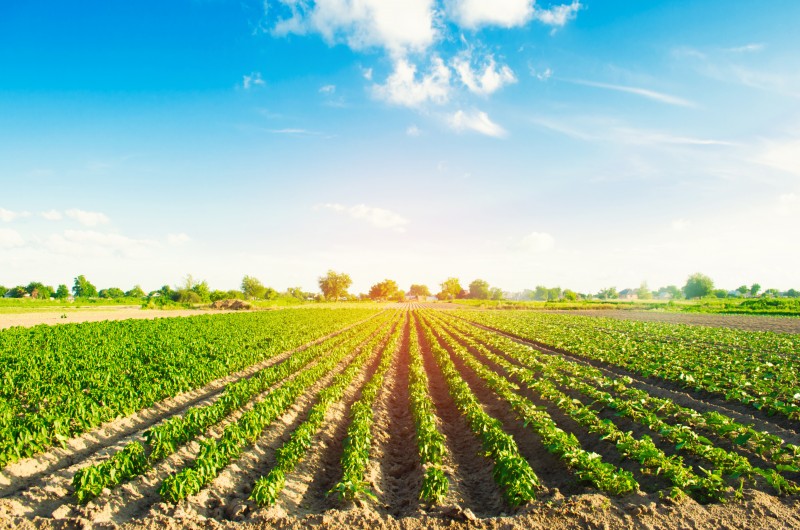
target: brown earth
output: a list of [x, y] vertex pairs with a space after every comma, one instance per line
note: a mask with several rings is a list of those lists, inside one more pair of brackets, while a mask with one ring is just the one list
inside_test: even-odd
[[[266, 474], [274, 463], [274, 451], [307, 414], [318, 393], [355, 354], [355, 350], [329, 375], [322, 378], [280, 418], [265, 430], [261, 438], [204, 490], [175, 505], [163, 503], [156, 492], [160, 479], [191, 461], [200, 449], [195, 440], [142, 476], [105, 493], [83, 508], [74, 504], [70, 479], [78, 468], [101, 461], [130, 440], [139, 438], [143, 430], [194, 405], [214, 401], [225, 384], [289, 357], [288, 351], [254, 367], [125, 419], [116, 420], [47, 453], [9, 465], [0, 472], [0, 530], [15, 528], [73, 529], [84, 528], [176, 529], [180, 528], [254, 530], [316, 527], [334, 530], [354, 528], [418, 529], [427, 528], [511, 530], [565, 528], [631, 529], [690, 528], [701, 530], [745, 528], [764, 529], [800, 529], [800, 497], [776, 495], [761, 482], [748, 482], [737, 499], [732, 493], [727, 503], [702, 505], [687, 497], [677, 503], [663, 497], [665, 481], [641, 473], [638, 463], [622, 460], [612, 444], [605, 444], [560, 412], [553, 404], [536, 398], [530, 391], [521, 393], [549, 412], [556, 422], [608, 461], [632, 470], [645, 491], [611, 498], [577, 479], [512, 412], [507, 403], [497, 398], [464, 362], [450, 354], [459, 371], [488, 413], [499, 419], [543, 482], [536, 500], [518, 508], [507, 505], [492, 477], [492, 464], [453, 401], [427, 340], [415, 335], [416, 317], [400, 320], [403, 333], [399, 350], [382, 354], [394, 356], [374, 409], [373, 443], [366, 478], [377, 499], [345, 502], [325, 493], [341, 476], [340, 460], [352, 405], [359, 397], [364, 384], [376, 370], [381, 345], [348, 388], [343, 399], [331, 406], [306, 458], [287, 477], [286, 489], [275, 506], [263, 510], [247, 498], [256, 477]], [[416, 500], [421, 482], [413, 419], [408, 409], [408, 342], [419, 339], [438, 422], [446, 438], [447, 454], [445, 463], [451, 488], [442, 506], [428, 507]], [[740, 407], [714, 401], [639, 376], [632, 385], [699, 411], [715, 410], [797, 443], [800, 439], [797, 429]], [[603, 417], [638, 436], [645, 434], [639, 425], [610, 414]], [[237, 418], [241, 411], [230, 416], [203, 436], [218, 437], [223, 425]], [[653, 440], [666, 452], [675, 450], [654, 434]], [[606, 365], [608, 376], [626, 375]], [[687, 464], [707, 465], [702, 461], [686, 458]], [[389, 324], [377, 332], [388, 338]], [[763, 467], [769, 463], [748, 452]], [[569, 356], [567, 352], [543, 351], [548, 354]], [[324, 339], [334, 343], [336, 336]]]
[[686, 324], [713, 327], [721, 327], [737, 329], [748, 331], [768, 331], [782, 333], [800, 333], [800, 317], [784, 317], [757, 315], [736, 315], [689, 313], [676, 313], [649, 311], [608, 310], [575, 310], [573, 311], [548, 311], [555, 313], [632, 320], [678, 324]]
[[201, 309], [157, 310], [141, 309], [129, 306], [122, 306], [118, 308], [88, 309], [66, 309], [57, 311], [4, 314], [0, 312], [0, 330], [16, 326], [30, 327], [42, 324], [53, 325], [86, 322], [113, 321], [133, 319], [149, 319], [173, 317], [182, 317], [206, 314], [220, 314], [228, 311]]

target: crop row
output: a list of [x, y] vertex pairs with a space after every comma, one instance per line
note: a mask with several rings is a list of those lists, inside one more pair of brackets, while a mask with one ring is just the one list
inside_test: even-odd
[[416, 326], [413, 326], [414, 333], [409, 337], [409, 354], [410, 358], [409, 375], [409, 390], [411, 411], [414, 419], [417, 444], [421, 464], [425, 470], [419, 498], [425, 502], [435, 504], [443, 500], [449, 489], [449, 482], [444, 470], [444, 458], [447, 452], [444, 436], [438, 427], [434, 405], [429, 392], [428, 379], [423, 363]]
[[175, 416], [144, 432], [143, 442], [133, 441], [106, 461], [79, 470], [73, 478], [76, 498], [82, 503], [94, 498], [105, 488], [111, 488], [144, 472], [155, 463], [176, 451], [178, 447], [188, 442], [235, 411], [246, 405], [251, 399], [265, 391], [278, 382], [284, 380], [329, 351], [343, 344], [352, 344], [366, 334], [372, 333], [386, 322], [387, 314], [355, 327], [321, 343], [316, 344], [292, 355], [284, 361], [262, 369], [251, 377], [242, 379], [227, 385], [218, 399], [212, 403], [193, 407], [184, 414]]
[[481, 442], [486, 454], [493, 462], [493, 477], [500, 487], [507, 502], [514, 506], [523, 504], [535, 498], [536, 490], [540, 485], [539, 479], [527, 461], [520, 453], [514, 438], [504, 430], [500, 421], [486, 413], [475, 395], [460, 374], [445, 348], [440, 346], [432, 330], [420, 322], [417, 314], [417, 325], [422, 327], [426, 341], [446, 381], [450, 395], [459, 411], [466, 419], [468, 425]]
[[[575, 436], [562, 430], [545, 410], [537, 407], [529, 400], [518, 393], [519, 387], [470, 355], [465, 348], [450, 335], [444, 333], [439, 324], [434, 324], [430, 329], [437, 328], [435, 334], [455, 356], [463, 361], [467, 367], [473, 371], [501, 398], [506, 401], [525, 423], [529, 427], [540, 437], [547, 450], [562, 459], [575, 473], [579, 479], [591, 483], [600, 490], [613, 494], [622, 494], [638, 489], [638, 485], [631, 473], [617, 468], [613, 465], [604, 461], [599, 454], [585, 451]], [[502, 361], [499, 357], [492, 356], [494, 361]]]
[[[726, 341], [733, 334], [739, 336], [738, 347], [725, 350], [715, 348], [712, 355], [707, 346], [686, 341], [651, 341], [622, 334], [610, 334], [598, 331], [597, 327], [610, 325], [607, 321], [601, 323], [592, 318], [510, 311], [502, 314], [490, 314], [486, 312], [458, 312], [459, 317], [521, 337], [606, 363], [620, 366], [640, 374], [670, 380], [691, 388], [721, 394], [727, 399], [740, 401], [772, 414], [782, 414], [791, 419], [800, 419], [800, 374], [796, 369], [796, 362], [784, 354], [758, 349], [759, 333], [725, 330]], [[680, 336], [688, 328], [675, 326], [672, 331], [672, 336]], [[640, 329], [647, 330], [650, 323], [638, 323]], [[749, 339], [755, 344], [746, 348]]]
[[4, 366], [0, 384], [0, 469], [11, 462], [47, 449], [55, 444], [64, 444], [70, 438], [117, 416], [130, 414], [166, 398], [202, 386], [215, 379], [229, 374], [375, 314], [375, 310], [359, 309], [346, 310], [304, 309], [304, 310], [74, 324], [0, 330], [0, 365]]
[[303, 393], [327, 374], [368, 337], [360, 336], [329, 351], [319, 363], [280, 384], [255, 403], [253, 407], [242, 415], [237, 421], [226, 426], [220, 438], [210, 438], [201, 442], [200, 452], [191, 465], [165, 479], [158, 491], [165, 500], [175, 502], [198, 492], [213, 479], [233, 460], [239, 457], [244, 448], [256, 441], [266, 427], [288, 410]]
[[[613, 381], [603, 376], [596, 369], [552, 355], [547, 355], [493, 333], [488, 333], [473, 329], [473, 333], [531, 370], [507, 364], [508, 371], [533, 388], [555, 400], [566, 409], [575, 408], [574, 401], [555, 388], [555, 384], [580, 393], [593, 402], [594, 406], [609, 407], [621, 415], [640, 423], [667, 440], [673, 442], [678, 451], [688, 452], [707, 460], [713, 469], [697, 481], [683, 471], [676, 475], [680, 482], [672, 481], [678, 487], [693, 494], [701, 500], [720, 500], [725, 490], [722, 474], [732, 478], [761, 476], [779, 493], [798, 491], [796, 485], [780, 475], [780, 471], [796, 472], [795, 466], [779, 464], [774, 468], [763, 468], [751, 465], [748, 459], [736, 453], [714, 445], [710, 440], [697, 434], [690, 425], [668, 423], [655, 412], [642, 407], [651, 397], [645, 392], [627, 387], [625, 380]], [[592, 420], [594, 430], [613, 440], [619, 437], [609, 432], [609, 423]], [[575, 419], [584, 424], [593, 413], [587, 407], [578, 406], [579, 413]], [[616, 388], [621, 395], [613, 396], [597, 387]], [[714, 416], [728, 424], [735, 423], [718, 413]], [[659, 464], [658, 469], [669, 471], [670, 467]], [[776, 437], [772, 434], [770, 438], [773, 442]], [[684, 413], [690, 409], [680, 408]], [[669, 400], [660, 400], [665, 404]]]
[[322, 426], [326, 415], [330, 407], [342, 399], [346, 390], [367, 363], [377, 347], [381, 347], [381, 352], [386, 352], [382, 344], [385, 340], [385, 336], [378, 335], [363, 348], [361, 352], [346, 369], [335, 377], [331, 385], [327, 387], [320, 392], [316, 402], [310, 410], [306, 420], [302, 423], [292, 432], [288, 441], [275, 451], [275, 464], [268, 474], [256, 480], [250, 498], [260, 505], [265, 506], [275, 503], [279, 495], [285, 487], [285, 478], [305, 456], [308, 451], [312, 446], [314, 437]]

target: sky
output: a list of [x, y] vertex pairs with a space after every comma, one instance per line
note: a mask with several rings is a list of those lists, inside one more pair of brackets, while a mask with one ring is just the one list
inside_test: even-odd
[[412, 283], [428, 284], [434, 292], [447, 277], [458, 277], [464, 286], [478, 277], [511, 292], [542, 285], [592, 293], [607, 287], [683, 285], [690, 274], [701, 271], [727, 290], [757, 282], [764, 288], [800, 288], [800, 32], [800, 2], [574, 0], [565, 3], [524, 0], [140, 0], [86, 0], [79, 2], [32, 0], [0, 3], [0, 286], [39, 282], [70, 285], [80, 273], [101, 288], [176, 285], [188, 274], [221, 289], [238, 288], [244, 274], [280, 290], [294, 286], [317, 292], [317, 279], [330, 269], [350, 274], [356, 294], [389, 277], [406, 290]]

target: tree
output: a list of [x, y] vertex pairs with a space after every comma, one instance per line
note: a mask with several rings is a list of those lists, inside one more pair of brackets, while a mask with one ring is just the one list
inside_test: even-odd
[[57, 299], [63, 300], [69, 297], [69, 292], [70, 294], [68, 287], [64, 284], [60, 284], [53, 296]]
[[564, 289], [563, 296], [564, 300], [570, 301], [574, 301], [578, 300], [578, 294], [570, 289], [566, 289], [565, 291]]
[[266, 288], [257, 278], [245, 275], [241, 284], [241, 289], [247, 298], [256, 299], [265, 298]]
[[25, 288], [26, 292], [31, 295], [32, 298], [43, 299], [49, 299], [52, 294], [54, 290], [51, 286], [46, 286], [40, 282], [30, 282]]
[[203, 280], [204, 281], [197, 282], [191, 287], [191, 292], [195, 293], [202, 302], [206, 302], [210, 301], [210, 289], [208, 285], [207, 281]]
[[0, 297], [4, 297], [7, 292], [8, 292], [8, 288], [7, 288], [4, 286], [0, 285]]
[[431, 295], [429, 288], [425, 285], [417, 284], [412, 284], [409, 290], [409, 296], [424, 296], [426, 297]]
[[769, 297], [776, 298], [780, 296], [780, 291], [777, 289], [773, 288], [769, 288], [764, 291], [763, 296], [765, 297]]
[[100, 298], [108, 298], [113, 299], [125, 297], [125, 293], [120, 289], [115, 287], [100, 290], [98, 294]]
[[740, 293], [741, 296], [745, 296], [749, 291], [749, 289], [746, 285], [742, 285], [735, 290], [739, 293]]
[[602, 300], [611, 299], [616, 299], [620, 297], [617, 291], [616, 287], [609, 287], [598, 292], [597, 297]]
[[469, 297], [475, 299], [479, 299], [484, 300], [489, 299], [490, 295], [490, 287], [488, 282], [481, 279], [477, 279], [470, 283], [469, 288]]
[[700, 273], [695, 273], [688, 278], [686, 284], [683, 288], [683, 292], [687, 299], [698, 298], [706, 296], [712, 293], [714, 286], [712, 279]]
[[291, 287], [287, 289], [287, 295], [294, 298], [301, 300], [306, 300], [311, 299], [314, 297], [313, 293], [305, 292], [299, 287]]
[[554, 287], [556, 288], [552, 288], [548, 289], [547, 299], [551, 301], [555, 301], [560, 300], [562, 293], [562, 289], [559, 287]]
[[7, 293], [10, 298], [23, 298], [27, 293], [27, 292], [24, 286], [18, 286], [8, 289]]
[[145, 292], [143, 290], [140, 285], [137, 284], [130, 290], [125, 293], [126, 298], [127, 297], [136, 298], [142, 298], [146, 296]]
[[441, 288], [440, 299], [451, 299], [451, 300], [460, 296], [462, 289], [460, 282], [457, 278], [451, 277], [446, 280], [440, 284]]
[[540, 285], [535, 287], [533, 298], [534, 300], [543, 301], [547, 301], [549, 297], [549, 290], [544, 286]]
[[84, 275], [80, 275], [74, 279], [74, 284], [72, 290], [75, 297], [81, 297], [86, 298], [97, 297], [98, 293], [96, 287], [86, 279]]
[[330, 269], [325, 276], [318, 278], [319, 286], [326, 300], [339, 300], [340, 298], [348, 296], [347, 290], [352, 283], [350, 276], [345, 273], [338, 273]]
[[728, 291], [724, 289], [715, 289], [712, 294], [717, 298], [723, 299], [728, 297]]
[[636, 291], [639, 299], [643, 299], [644, 300], [653, 298], [652, 292], [650, 290], [646, 282], [642, 282], [640, 286]]
[[791, 288], [786, 292], [786, 296], [792, 298], [796, 298], [800, 297], [800, 292], [793, 288]]
[[398, 300], [399, 288], [396, 282], [387, 278], [384, 281], [374, 285], [370, 289], [369, 294], [369, 298], [373, 300]]
[[497, 287], [493, 287], [490, 291], [490, 296], [491, 300], [503, 300], [504, 296], [503, 291], [501, 288]]
[[757, 296], [759, 291], [760, 291], [761, 287], [759, 284], [755, 283], [750, 287], [750, 295], [754, 297]]

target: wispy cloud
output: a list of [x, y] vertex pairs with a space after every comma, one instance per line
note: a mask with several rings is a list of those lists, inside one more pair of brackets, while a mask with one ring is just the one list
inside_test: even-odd
[[400, 59], [395, 62], [394, 70], [384, 85], [373, 85], [373, 91], [375, 96], [390, 103], [410, 107], [418, 107], [428, 102], [442, 104], [448, 101], [450, 92], [450, 70], [439, 57], [433, 56], [428, 74], [421, 75], [418, 79], [416, 66], [405, 59]]
[[191, 241], [191, 237], [184, 233], [173, 233], [167, 235], [167, 242], [171, 245], [179, 245], [187, 243]]
[[94, 227], [103, 224], [107, 224], [110, 220], [104, 213], [87, 211], [78, 209], [70, 209], [65, 212], [66, 216], [71, 219], [75, 220], [81, 224], [88, 227]]
[[473, 93], [486, 96], [491, 94], [508, 84], [516, 83], [517, 79], [511, 68], [506, 65], [502, 65], [498, 67], [493, 56], [489, 55], [483, 59], [482, 63], [473, 70], [471, 53], [462, 55], [453, 60], [453, 66], [460, 78], [463, 84]]
[[361, 221], [363, 221], [375, 227], [389, 229], [400, 233], [405, 232], [408, 220], [396, 213], [386, 209], [359, 204], [354, 206], [347, 206], [336, 203], [327, 203], [316, 206], [315, 209], [322, 209], [331, 211]]
[[6, 222], [10, 222], [20, 218], [30, 217], [31, 213], [26, 211], [14, 211], [3, 208], [0, 207], [0, 221]]
[[575, 0], [571, 3], [554, 6], [550, 8], [539, 8], [536, 3], [529, 0], [494, 0], [490, 2], [483, 0], [450, 0], [445, 3], [445, 11], [449, 18], [461, 26], [470, 29], [474, 29], [484, 26], [496, 26], [508, 28], [524, 26], [533, 19], [543, 24], [555, 27], [562, 27], [570, 20], [574, 18], [578, 10], [582, 7], [580, 2]]
[[555, 246], [555, 239], [551, 234], [543, 232], [531, 232], [519, 240], [516, 246], [525, 251], [538, 253], [552, 250]]
[[639, 87], [611, 84], [577, 79], [566, 81], [580, 85], [627, 93], [635, 95], [666, 104], [685, 107], [695, 107], [696, 105], [690, 101], [679, 97], [656, 91]]
[[25, 243], [25, 241], [21, 234], [15, 230], [6, 228], [0, 228], [0, 248], [11, 248], [23, 246]]
[[410, 125], [406, 130], [406, 135], [407, 135], [411, 137], [417, 137], [421, 135], [421, 130], [415, 125]]
[[265, 86], [265, 81], [263, 80], [260, 72], [253, 72], [248, 75], [243, 75], [242, 86], [243, 90], [248, 90], [254, 87], [259, 86]]
[[132, 238], [120, 234], [99, 232], [91, 230], [67, 230], [60, 234], [52, 234], [45, 243], [46, 248], [52, 252], [67, 255], [97, 257], [118, 256], [128, 258], [142, 258], [151, 256], [159, 245], [158, 241]]
[[751, 43], [745, 45], [727, 48], [724, 48], [723, 51], [731, 53], [750, 53], [763, 51], [767, 46], [763, 43]]
[[48, 210], [50, 211], [40, 212], [40, 216], [46, 220], [51, 221], [60, 221], [63, 217], [62, 213], [56, 210]]
[[504, 138], [507, 134], [505, 129], [490, 119], [486, 112], [477, 110], [467, 111], [460, 110], [448, 117], [448, 123], [451, 128], [457, 132], [472, 131], [496, 138]]
[[328, 84], [321, 87], [320, 86], [319, 92], [323, 94], [334, 94], [336, 91], [336, 85], [332, 84]]

